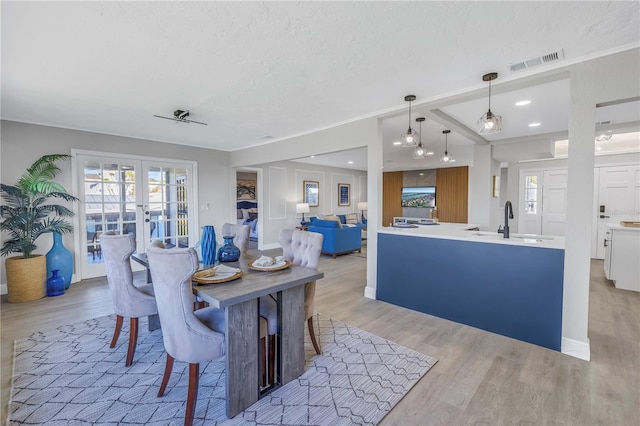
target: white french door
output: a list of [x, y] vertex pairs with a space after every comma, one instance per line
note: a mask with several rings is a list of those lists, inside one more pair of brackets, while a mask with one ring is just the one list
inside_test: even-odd
[[542, 195], [540, 181], [541, 183], [541, 171], [521, 171], [520, 179], [519, 222], [518, 230], [520, 233], [541, 234], [541, 207]]
[[[133, 233], [136, 237], [137, 252], [143, 252], [151, 240], [159, 239], [168, 247], [192, 247], [197, 239], [197, 217], [193, 217], [196, 212], [194, 163], [160, 159], [155, 160], [95, 153], [78, 153], [75, 158], [77, 187], [80, 200], [79, 207], [79, 229], [83, 230], [77, 239], [80, 254], [76, 262], [76, 270], [80, 270], [83, 279], [106, 275], [100, 243], [101, 232], [112, 231], [121, 234]], [[134, 262], [133, 269], [141, 269]]]
[[542, 184], [542, 225], [540, 233], [545, 235], [564, 236], [566, 227], [567, 180], [568, 174], [567, 169], [556, 169], [554, 170], [544, 170]]

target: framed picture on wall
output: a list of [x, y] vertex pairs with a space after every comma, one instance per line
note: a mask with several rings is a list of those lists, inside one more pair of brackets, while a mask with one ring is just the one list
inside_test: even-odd
[[338, 206], [349, 206], [350, 204], [350, 184], [346, 184], [340, 183], [338, 185]]
[[308, 203], [310, 207], [317, 207], [319, 204], [319, 182], [315, 181], [303, 181], [303, 202]]

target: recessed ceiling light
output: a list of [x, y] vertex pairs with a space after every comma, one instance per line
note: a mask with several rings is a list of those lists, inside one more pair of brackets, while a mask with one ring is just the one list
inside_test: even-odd
[[523, 100], [515, 103], [516, 106], [523, 106], [528, 105], [532, 102], [529, 100]]
[[315, 158], [315, 155], [311, 155], [310, 158]]
[[399, 141], [395, 141], [394, 143], [393, 141], [393, 145], [400, 145], [403, 143]]
[[533, 122], [535, 123], [531, 123], [527, 126], [532, 127], [537, 127], [541, 125], [541, 123], [537, 122]]
[[422, 172], [418, 174], [420, 175], [418, 176], [424, 176], [424, 173]]
[[354, 164], [354, 161], [348, 161], [348, 164]]

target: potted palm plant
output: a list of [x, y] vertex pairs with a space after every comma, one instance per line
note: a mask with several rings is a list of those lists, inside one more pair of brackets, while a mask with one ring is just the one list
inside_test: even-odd
[[34, 254], [37, 247], [35, 243], [38, 238], [45, 233], [56, 232], [63, 234], [72, 232], [72, 225], [65, 219], [74, 215], [71, 209], [52, 201], [59, 199], [69, 202], [76, 202], [77, 198], [67, 193], [64, 187], [53, 180], [60, 170], [56, 162], [69, 159], [71, 155], [61, 154], [52, 154], [43, 156], [33, 163], [19, 179], [15, 185], [0, 184], [1, 194], [3, 202], [0, 208], [0, 230], [6, 232], [8, 236], [0, 250], [0, 255], [5, 256], [14, 253], [21, 253], [21, 256], [7, 257], [5, 263], [7, 276], [8, 298], [9, 302], [24, 302], [42, 298], [46, 293], [46, 256]]

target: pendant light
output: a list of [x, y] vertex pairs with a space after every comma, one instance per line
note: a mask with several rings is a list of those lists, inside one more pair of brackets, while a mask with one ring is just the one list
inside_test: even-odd
[[427, 149], [422, 145], [421, 138], [421, 132], [422, 134], [421, 128], [422, 122], [425, 121], [425, 117], [419, 117], [415, 119], [417, 120], [415, 121], [419, 123], [420, 129], [419, 136], [419, 140], [418, 144], [415, 148], [413, 154], [413, 159], [422, 159], [426, 158], [427, 154]]
[[478, 122], [478, 134], [492, 134], [500, 132], [502, 129], [502, 117], [496, 115], [492, 113], [490, 108], [491, 92], [491, 82], [497, 78], [498, 74], [494, 72], [486, 74], [482, 77], [483, 81], [489, 81], [489, 105], [488, 112], [481, 116]]
[[445, 134], [445, 149], [444, 153], [440, 158], [440, 162], [443, 163], [452, 163], [456, 161], [453, 157], [453, 155], [448, 152], [448, 135], [450, 132], [450, 130], [443, 130], [442, 133]]
[[401, 135], [401, 142], [404, 147], [412, 147], [418, 144], [419, 133], [411, 128], [410, 124], [411, 122], [411, 102], [416, 99], [416, 95], [408, 95], [403, 99], [409, 102], [409, 126], [407, 132]]

